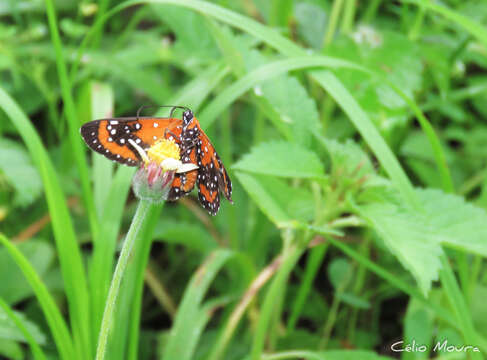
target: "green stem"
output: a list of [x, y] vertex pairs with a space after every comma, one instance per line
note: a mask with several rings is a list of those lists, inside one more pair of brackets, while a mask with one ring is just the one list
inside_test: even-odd
[[304, 251], [306, 247], [292, 247], [286, 251], [287, 258], [285, 258], [277, 275], [273, 281], [265, 298], [253, 342], [251, 356], [251, 360], [259, 360], [261, 357], [267, 332], [272, 315], [274, 313], [277, 296], [281, 293], [281, 290], [294, 266]]
[[[476, 342], [476, 338], [477, 336], [473, 324], [472, 317], [464, 297], [459, 287], [456, 279], [446, 255], [442, 255], [440, 258], [442, 265], [442, 269], [440, 272], [440, 279], [453, 311], [461, 329], [464, 337], [464, 341], [470, 344]], [[471, 353], [471, 359], [482, 359], [482, 355], [479, 353]]]
[[420, 33], [422, 25], [424, 20], [425, 14], [425, 8], [421, 6], [420, 6], [416, 15], [416, 17], [414, 23], [409, 32], [408, 36], [410, 40], [415, 41], [418, 37]]
[[327, 315], [327, 319], [324, 327], [323, 328], [323, 333], [322, 338], [319, 344], [319, 349], [322, 350], [326, 348], [330, 339], [331, 333], [336, 322], [338, 316], [338, 312], [341, 301], [341, 296], [346, 289], [351, 279], [351, 268], [345, 275], [344, 279], [336, 289], [330, 309]]
[[108, 295], [102, 320], [96, 355], [96, 360], [103, 360], [105, 356], [107, 342], [112, 321], [116, 303], [120, 287], [125, 270], [129, 261], [130, 256], [139, 231], [143, 224], [146, 217], [147, 212], [151, 205], [151, 202], [144, 200], [140, 200], [140, 201], [125, 240], [115, 269]]
[[325, 47], [331, 43], [335, 34], [336, 29], [343, 4], [344, 0], [334, 0], [331, 12], [330, 19], [326, 33], [324, 41], [324, 46], [322, 47]]
[[347, 0], [346, 4], [345, 5], [344, 14], [342, 24], [342, 31], [347, 34], [351, 32], [352, 32], [356, 9], [356, 0]]
[[309, 253], [303, 278], [295, 299], [292, 305], [292, 308], [287, 327], [289, 332], [293, 331], [300, 316], [312, 287], [320, 266], [325, 256], [328, 244], [325, 244], [312, 249]]
[[377, 10], [380, 5], [382, 1], [383, 0], [371, 0], [368, 5], [366, 10], [363, 12], [364, 14], [362, 18], [362, 22], [366, 23], [370, 23], [375, 17], [377, 12]]

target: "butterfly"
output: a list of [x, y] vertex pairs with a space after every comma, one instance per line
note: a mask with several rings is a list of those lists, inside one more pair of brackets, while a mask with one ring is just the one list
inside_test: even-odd
[[[216, 215], [220, 206], [220, 190], [232, 204], [232, 183], [224, 166], [208, 137], [201, 128], [199, 122], [190, 109], [179, 106], [173, 106], [169, 118], [155, 117], [139, 117], [140, 107], [136, 117], [114, 118], [95, 120], [82, 125], [80, 132], [86, 144], [93, 150], [103, 155], [109, 159], [128, 166], [142, 166], [144, 162], [134, 143], [146, 151], [159, 140], [164, 139], [173, 140], [179, 145], [181, 162], [186, 163], [191, 163], [198, 166], [198, 168], [184, 173], [176, 173], [168, 195], [168, 201], [174, 201], [191, 192], [196, 184], [198, 188], [198, 197], [201, 204], [211, 215]], [[182, 119], [173, 117], [173, 113], [176, 108], [184, 109]]]

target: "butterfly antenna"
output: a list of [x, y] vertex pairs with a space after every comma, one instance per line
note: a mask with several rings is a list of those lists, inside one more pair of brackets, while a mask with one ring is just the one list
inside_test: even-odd
[[190, 110], [190, 109], [184, 106], [165, 105], [142, 105], [138, 110], [136, 116], [138, 122], [140, 115], [140, 113], [141, 111], [146, 108], [172, 108], [170, 113], [170, 117], [172, 117], [174, 110], [180, 108], [178, 109]]

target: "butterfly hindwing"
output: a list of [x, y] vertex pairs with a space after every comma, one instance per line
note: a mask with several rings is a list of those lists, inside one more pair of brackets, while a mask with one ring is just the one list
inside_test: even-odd
[[[186, 195], [192, 191], [196, 182], [198, 174], [198, 169], [197, 169], [184, 173], [179, 173], [175, 174], [175, 178], [172, 184], [170, 191], [168, 195], [168, 200], [173, 201], [177, 200], [181, 197]], [[188, 149], [181, 149], [180, 155], [183, 163], [190, 163], [197, 164], [196, 152], [196, 148], [194, 147]]]
[[95, 151], [103, 155], [109, 159], [130, 166], [138, 166], [142, 160], [138, 152], [131, 143], [132, 140], [143, 149], [147, 149], [159, 139], [172, 137], [171, 133], [179, 136], [181, 129], [181, 120], [173, 118], [114, 118], [91, 121], [85, 124], [81, 128], [81, 135], [88, 146]]
[[221, 190], [227, 199], [232, 202], [231, 196], [232, 188], [231, 182], [227, 173], [217, 153], [205, 133], [199, 128], [198, 155], [198, 164], [199, 168], [198, 181], [198, 195], [201, 205], [212, 215], [216, 215], [220, 206], [220, 200], [219, 191]]

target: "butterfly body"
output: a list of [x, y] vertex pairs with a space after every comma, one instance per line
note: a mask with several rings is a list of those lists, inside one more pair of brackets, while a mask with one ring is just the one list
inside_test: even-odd
[[220, 204], [219, 192], [222, 191], [226, 198], [231, 202], [232, 185], [229, 177], [216, 151], [190, 110], [183, 112], [183, 119], [174, 118], [144, 117], [135, 117], [104, 119], [92, 121], [82, 125], [81, 134], [88, 147], [114, 161], [130, 166], [141, 166], [144, 162], [134, 143], [146, 151], [159, 140], [164, 139], [174, 140], [180, 147], [180, 162], [196, 164], [198, 169], [182, 173], [176, 173], [167, 200], [174, 201], [191, 192], [196, 184], [198, 188], [198, 197], [201, 204], [212, 216], [217, 214]]

